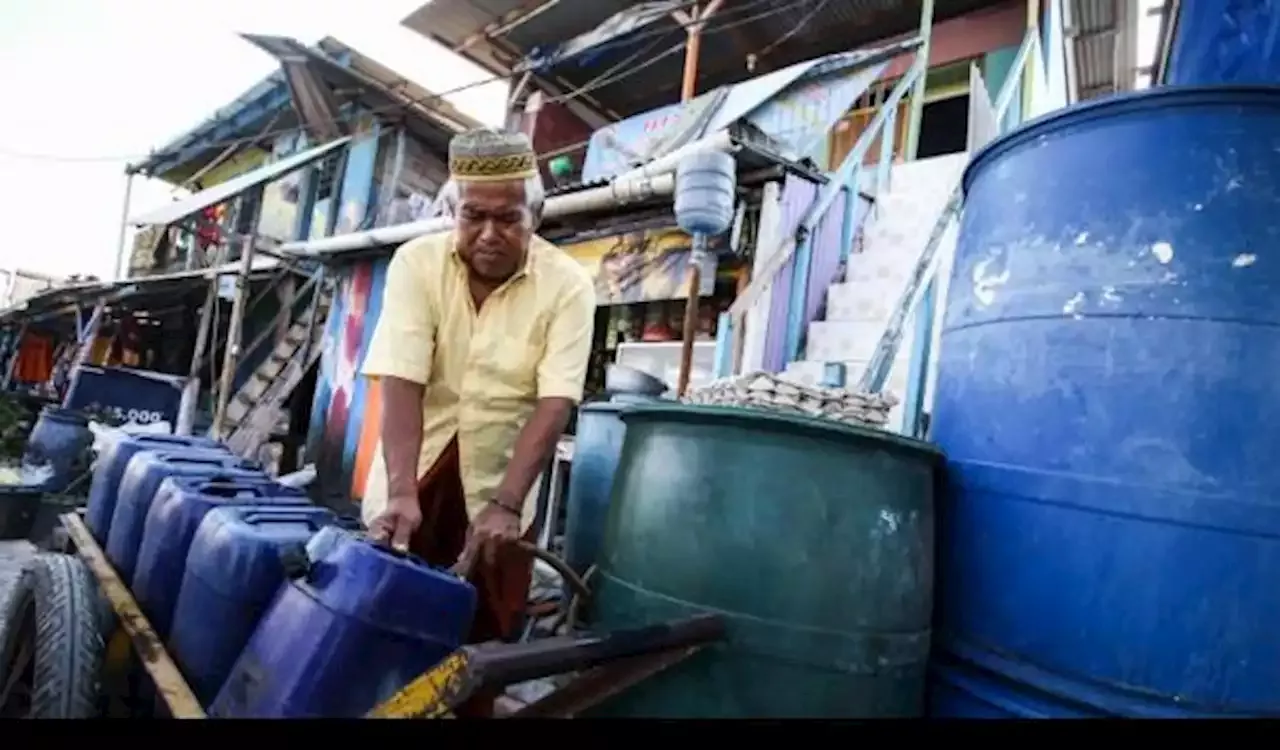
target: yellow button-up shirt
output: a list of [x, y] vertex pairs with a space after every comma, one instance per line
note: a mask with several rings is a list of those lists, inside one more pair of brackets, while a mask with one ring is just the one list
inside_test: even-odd
[[[512, 456], [514, 443], [539, 398], [558, 397], [581, 400], [592, 340], [595, 309], [594, 283], [586, 270], [557, 247], [537, 237], [532, 238], [523, 269], [492, 293], [477, 312], [469, 290], [466, 267], [454, 248], [452, 232], [414, 239], [398, 249], [388, 267], [381, 312], [362, 370], [367, 377], [392, 376], [424, 385], [423, 436], [418, 468], [418, 477], [425, 476], [453, 437], [458, 435], [461, 471], [468, 512], [472, 517], [496, 492]], [[380, 441], [374, 455], [362, 504], [362, 516], [366, 525], [385, 509], [388, 492], [385, 460]], [[527, 527], [536, 511], [535, 502], [525, 500], [523, 524]]]

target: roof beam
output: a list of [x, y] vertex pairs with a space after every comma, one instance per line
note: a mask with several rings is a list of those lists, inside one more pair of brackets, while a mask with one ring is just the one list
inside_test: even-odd
[[228, 141], [247, 137], [244, 133], [281, 109], [290, 106], [291, 96], [288, 87], [276, 73], [277, 78], [276, 83], [269, 92], [256, 101], [241, 108], [190, 140], [189, 144], [177, 150], [153, 155], [136, 169], [152, 176], [158, 176], [171, 171], [196, 158], [210, 149], [226, 146]]
[[517, 8], [498, 19], [486, 25], [483, 29], [470, 35], [453, 48], [453, 52], [460, 54], [477, 42], [484, 41], [501, 36], [520, 26], [560, 3], [560, 0], [544, 0]]

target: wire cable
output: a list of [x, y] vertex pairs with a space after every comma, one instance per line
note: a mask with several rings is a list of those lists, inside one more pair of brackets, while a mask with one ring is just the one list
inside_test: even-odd
[[815, 6], [790, 29], [765, 47], [749, 56], [757, 59], [767, 54], [791, 38], [805, 27], [829, 2], [829, 0], [818, 0]]
[[[815, 0], [795, 0], [753, 15], [731, 21], [725, 19], [768, 3], [773, 0], [754, 0], [731, 11], [722, 11], [706, 21], [687, 24], [676, 22], [677, 30], [686, 30], [701, 23], [703, 36], [722, 32], [808, 4]], [[547, 100], [554, 103], [568, 101], [630, 77], [683, 49], [686, 42], [681, 41], [639, 65], [621, 70], [624, 63], [615, 64], [604, 74], [568, 93]], [[331, 124], [344, 124], [365, 116], [401, 111], [416, 106], [428, 104], [477, 87], [514, 78], [513, 74], [494, 76], [458, 86], [448, 90], [380, 107], [371, 108], [343, 117], [332, 118]], [[153, 159], [163, 153], [138, 154], [126, 156], [83, 156], [22, 152], [0, 147], [0, 157], [38, 161], [71, 163], [128, 162]], [[627, 65], [658, 45], [663, 36], [670, 36], [674, 30], [666, 28], [630, 34], [591, 47], [581, 52], [600, 52], [619, 46], [628, 46], [646, 38], [659, 37], [659, 41], [630, 56], [624, 61]], [[267, 131], [251, 136], [208, 143], [205, 148], [233, 148], [284, 135], [305, 132], [307, 126], [300, 126]], [[573, 58], [553, 61], [555, 65], [561, 65]], [[828, 0], [816, 0], [823, 6]]]

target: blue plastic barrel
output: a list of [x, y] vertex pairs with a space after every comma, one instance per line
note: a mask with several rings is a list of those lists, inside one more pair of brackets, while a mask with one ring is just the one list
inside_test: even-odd
[[113, 439], [109, 440], [99, 453], [88, 497], [85, 521], [90, 531], [101, 544], [107, 539], [122, 476], [130, 459], [141, 450], [150, 449], [177, 451], [186, 449], [195, 450], [222, 450], [230, 452], [212, 438], [163, 434], [149, 434], [127, 435], [120, 433]]
[[1084, 104], [1030, 124], [986, 147], [965, 172], [966, 198], [941, 340], [933, 436], [949, 458], [947, 495], [939, 509], [938, 620], [935, 630], [934, 715], [1189, 717], [1280, 715], [1280, 588], [1274, 584], [1280, 556], [1280, 395], [1270, 374], [1280, 371], [1280, 233], [1275, 195], [1280, 194], [1280, 88], [1161, 89]]
[[99, 410], [126, 423], [149, 424], [164, 422], [175, 425], [186, 378], [145, 370], [117, 367], [82, 366], [76, 380], [72, 383], [67, 402], [70, 408]]
[[217, 477], [227, 480], [263, 480], [266, 476], [257, 463], [218, 450], [202, 451], [163, 451], [145, 450], [135, 454], [126, 465], [107, 537], [105, 549], [106, 556], [126, 584], [132, 583], [138, 549], [142, 539], [148, 512], [162, 481], [171, 476], [194, 477]]
[[143, 535], [136, 558], [132, 589], [135, 599], [161, 639], [168, 637], [192, 539], [208, 511], [219, 507], [280, 505], [311, 506], [305, 493], [298, 489], [284, 486], [268, 479], [236, 480], [196, 477], [171, 477], [163, 481], [152, 502], [145, 522]]
[[265, 610], [285, 580], [287, 552], [306, 544], [319, 529], [336, 522], [332, 512], [322, 507], [234, 506], [214, 508], [204, 517], [191, 543], [168, 638], [169, 651], [203, 706], [210, 705]]
[[620, 414], [627, 404], [615, 402], [596, 402], [582, 405], [579, 409], [574, 443], [574, 453], [565, 508], [565, 535], [564, 546], [566, 563], [581, 575], [596, 561], [604, 533], [615, 472], [617, 468], [626, 430]]
[[417, 558], [396, 554], [331, 525], [317, 533], [306, 547], [309, 566], [283, 587], [262, 618], [211, 707], [210, 715], [229, 718], [355, 718], [363, 715], [435, 665], [463, 643], [473, 618], [476, 598], [474, 587], [446, 571], [432, 569]]
[[46, 406], [41, 412], [30, 434], [23, 459], [24, 464], [47, 466], [52, 470], [52, 474], [42, 485], [44, 491], [54, 493], [62, 492], [77, 478], [74, 474], [84, 453], [92, 443], [92, 435], [88, 428], [88, 419], [82, 412], [55, 406]]
[[1272, 84], [1280, 81], [1280, 6], [1268, 0], [1196, 0], [1175, 5], [1177, 12], [1164, 82], [1169, 85]]

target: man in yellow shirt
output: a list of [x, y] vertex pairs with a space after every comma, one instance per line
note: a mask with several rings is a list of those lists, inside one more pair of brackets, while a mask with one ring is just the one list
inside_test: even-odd
[[381, 314], [363, 368], [364, 375], [382, 380], [383, 406], [381, 440], [363, 500], [363, 516], [372, 536], [442, 567], [476, 555], [473, 579], [480, 597], [472, 641], [511, 637], [525, 606], [533, 561], [508, 543], [533, 534], [531, 492], [581, 396], [592, 340], [595, 300], [592, 278], [575, 260], [534, 234], [540, 219], [544, 194], [532, 146], [525, 135], [481, 130], [462, 134], [450, 144], [451, 205], [444, 208], [456, 219], [453, 232], [414, 239], [398, 249], [388, 269]]

